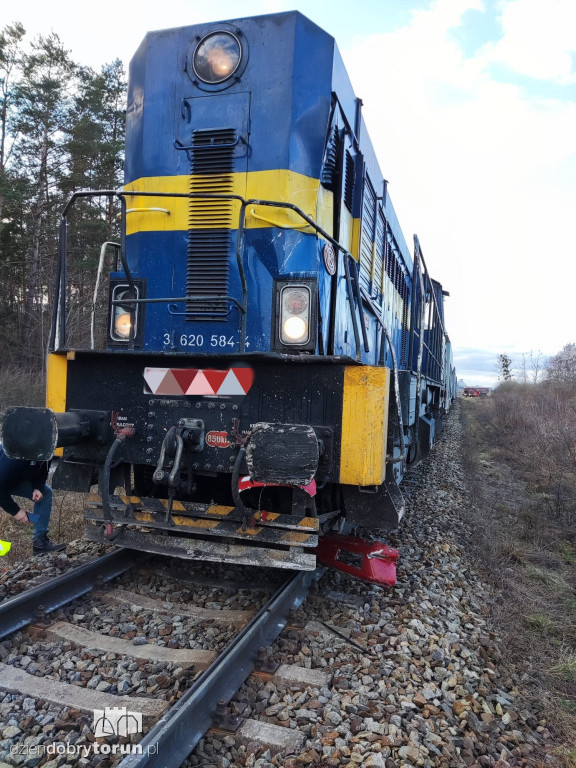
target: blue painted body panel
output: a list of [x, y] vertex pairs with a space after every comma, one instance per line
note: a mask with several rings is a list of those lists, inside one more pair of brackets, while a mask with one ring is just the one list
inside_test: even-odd
[[[359, 220], [363, 214], [362, 187], [370, 183], [387, 224], [386, 235], [397, 278], [394, 289], [390, 277], [384, 290], [363, 267], [361, 281], [388, 330], [400, 368], [415, 370], [416, 350], [408, 360], [408, 341], [413, 290], [412, 282], [413, 260], [401, 230], [362, 117], [357, 115], [358, 103], [334, 39], [298, 12], [287, 13], [165, 30], [148, 34], [131, 62], [127, 126], [126, 183], [149, 177], [185, 176], [191, 172], [187, 152], [175, 149], [174, 142], [189, 145], [192, 131], [231, 127], [246, 140], [234, 151], [233, 171], [237, 174], [264, 171], [292, 171], [313, 179], [320, 179], [335, 94], [337, 123], [345, 128], [349, 150], [361, 163], [363, 184], [356, 187], [351, 215]], [[273, 351], [274, 279], [314, 278], [317, 282], [320, 329], [316, 354], [325, 355], [333, 282], [322, 261], [323, 240], [312, 234], [268, 226], [246, 230], [242, 256], [248, 291], [245, 353]], [[240, 352], [240, 312], [231, 304], [227, 317], [214, 320], [184, 318], [184, 303], [177, 306], [150, 304], [146, 307], [144, 347], [147, 351], [180, 352], [186, 350], [200, 355]], [[148, 296], [185, 296], [187, 231], [133, 233], [127, 239], [127, 258], [135, 276], [147, 277]], [[238, 79], [219, 89], [201, 85], [186, 71], [191, 49], [203, 35], [216, 30], [231, 30], [241, 41], [247, 60]], [[351, 310], [343, 266], [340, 262], [336, 280], [334, 354], [392, 367], [392, 354], [387, 344], [382, 357], [382, 329], [369, 306], [363, 307], [369, 351], [356, 349]], [[229, 294], [240, 301], [243, 295], [236, 260], [237, 230], [231, 230], [229, 260]], [[225, 351], [212, 344], [214, 336], [227, 339]], [[358, 136], [353, 135], [359, 119]], [[200, 346], [189, 342], [202, 339]]]
[[[181, 115], [181, 100], [203, 98], [216, 103], [223, 101], [220, 97], [239, 91], [252, 94], [249, 171], [289, 169], [318, 179], [331, 100], [334, 39], [299, 13], [291, 12], [277, 15], [235, 20], [232, 28], [241, 30], [249, 50], [249, 63], [239, 82], [222, 91], [208, 93], [195, 86], [185, 68], [190, 46], [212, 29], [226, 29], [225, 23], [206, 24], [148, 33], [131, 62], [128, 104], [125, 181], [129, 182], [141, 177], [185, 174], [189, 172], [185, 153], [174, 151], [173, 142], [185, 128]], [[238, 119], [217, 105], [220, 125], [228, 125], [229, 118]]]
[[[246, 352], [270, 352], [270, 345], [273, 292], [273, 276], [315, 277], [317, 273], [318, 247], [316, 239], [292, 230], [266, 228], [247, 230], [245, 234], [244, 262], [249, 300], [246, 325], [247, 337]], [[233, 345], [227, 344], [224, 351], [228, 354], [239, 351], [240, 312], [232, 303], [226, 320], [188, 322], [181, 314], [186, 309], [183, 302], [168, 304], [152, 302], [146, 306], [146, 330], [142, 347], [148, 351], [192, 351], [196, 354], [214, 354], [222, 351], [209, 343], [213, 335], [224, 335], [233, 340]], [[165, 296], [184, 297], [186, 281], [186, 231], [146, 232], [131, 235], [129, 245], [130, 266], [134, 278], [147, 277], [148, 296]], [[230, 294], [240, 300], [242, 291], [238, 270], [230, 269]], [[237, 234], [233, 231], [231, 252], [235, 254]], [[203, 343], [189, 343], [192, 336], [203, 337]], [[320, 300], [326, 300], [321, 285]]]

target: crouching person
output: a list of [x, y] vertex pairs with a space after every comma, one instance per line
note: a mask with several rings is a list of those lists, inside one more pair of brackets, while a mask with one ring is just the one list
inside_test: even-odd
[[[20, 523], [27, 524], [33, 521], [33, 554], [44, 554], [63, 550], [67, 544], [56, 544], [50, 541], [48, 534], [49, 524], [52, 506], [52, 490], [46, 483], [48, 472], [48, 462], [36, 462], [19, 459], [9, 459], [0, 444], [0, 506]], [[34, 502], [34, 514], [29, 517], [27, 512], [12, 498], [14, 496], [28, 498]]]

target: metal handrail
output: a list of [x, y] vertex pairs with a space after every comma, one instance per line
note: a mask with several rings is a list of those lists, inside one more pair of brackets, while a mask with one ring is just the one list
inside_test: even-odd
[[[443, 360], [435, 351], [431, 345], [426, 342], [424, 326], [425, 321], [424, 314], [424, 299], [428, 288], [431, 299], [430, 316], [434, 307], [438, 327], [442, 334], [446, 336], [446, 333], [438, 304], [436, 298], [432, 281], [424, 259], [418, 237], [414, 234], [414, 261], [413, 286], [415, 283], [415, 278], [417, 274], [421, 280], [422, 308], [421, 306], [422, 314], [419, 320], [419, 328], [413, 327], [413, 334], [418, 340], [422, 348], [422, 353], [425, 349], [434, 363], [435, 362], [439, 370], [439, 377], [441, 377], [443, 365]], [[440, 342], [440, 334], [432, 341]], [[410, 348], [410, 356], [412, 355], [413, 349], [411, 343]], [[413, 322], [416, 318], [415, 313], [413, 315]], [[431, 327], [433, 323], [429, 323]]]
[[420, 451], [419, 433], [420, 423], [422, 384], [423, 341], [424, 336], [423, 332], [424, 318], [424, 300], [425, 294], [423, 274], [420, 265], [421, 253], [418, 239], [414, 235], [415, 247], [414, 270], [415, 276], [417, 271], [421, 295], [420, 308], [419, 327], [420, 331], [419, 336], [418, 359], [417, 357], [415, 415], [415, 434], [414, 443], [415, 441], [416, 454], [415, 458], [418, 458]]
[[[346, 250], [343, 246], [328, 233], [309, 216], [297, 206], [291, 203], [270, 201], [255, 199], [246, 200], [243, 206], [254, 205], [261, 205], [265, 206], [286, 208], [295, 212], [315, 230], [319, 234], [336, 248], [337, 252], [342, 253], [346, 279], [348, 296], [353, 327], [356, 349], [356, 358], [359, 362], [361, 358], [360, 345], [360, 337], [358, 327], [358, 319], [354, 310], [354, 300], [355, 296], [349, 271], [349, 265], [351, 260], [354, 264], [356, 261], [350, 252]], [[357, 301], [358, 311], [362, 320], [361, 325], [365, 330], [364, 316], [363, 312], [362, 301]]]
[[[366, 290], [361, 287], [361, 292], [364, 299], [371, 308], [374, 315], [382, 330], [382, 334], [389, 346], [392, 359], [394, 384], [397, 413], [399, 425], [400, 444], [402, 467], [403, 472], [406, 468], [407, 454], [401, 401], [400, 396], [400, 391], [399, 370], [396, 353], [393, 344], [392, 339], [381, 314]], [[382, 343], [382, 351], [384, 347], [384, 343]]]
[[91, 337], [91, 349], [94, 350], [95, 346], [95, 325], [96, 305], [101, 276], [104, 264], [105, 257], [108, 246], [111, 246], [115, 248], [117, 253], [121, 247], [120, 244], [110, 241], [105, 241], [101, 247], [100, 255], [95, 285], [94, 288], [91, 312], [91, 321], [90, 325]]
[[[246, 207], [250, 205], [274, 207], [291, 210], [299, 216], [318, 234], [333, 245], [337, 252], [342, 254], [356, 350], [356, 360], [361, 360], [359, 324], [355, 304], [361, 319], [361, 326], [365, 352], [369, 351], [364, 319], [364, 313], [358, 285], [358, 277], [355, 272], [355, 290], [350, 273], [350, 261], [355, 262], [354, 256], [299, 207], [291, 203], [257, 199], [247, 199], [234, 194], [165, 192], [130, 190], [82, 190], [73, 194], [62, 212], [60, 228], [59, 257], [57, 268], [56, 294], [59, 300], [55, 303], [49, 349], [58, 349], [65, 338], [66, 324], [65, 325], [67, 216], [77, 199], [91, 197], [117, 197], [121, 206], [121, 237], [120, 260], [133, 296], [137, 293], [126, 258], [126, 197], [136, 197], [235, 200], [240, 203], [237, 244], [237, 261], [242, 289], [242, 301], [229, 297], [168, 297], [164, 298], [124, 299], [112, 304], [130, 305], [131, 325], [129, 343], [133, 344], [134, 312], [137, 304], [156, 303], [174, 303], [178, 301], [192, 302], [202, 300], [224, 301], [229, 299], [240, 309], [240, 353], [245, 352], [246, 319], [247, 313], [247, 284], [242, 257], [245, 234]], [[185, 312], [186, 315], [196, 314]]]
[[[432, 286], [432, 280], [425, 262], [420, 244], [417, 235], [414, 235], [415, 248], [417, 247], [419, 253], [420, 259], [424, 268], [425, 273], [431, 286]], [[440, 312], [436, 298], [433, 289], [431, 291], [432, 300], [434, 304], [440, 324], [441, 329], [443, 333], [446, 333]]]

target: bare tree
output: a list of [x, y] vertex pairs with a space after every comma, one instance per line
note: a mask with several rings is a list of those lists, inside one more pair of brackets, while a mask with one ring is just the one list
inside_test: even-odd
[[517, 377], [520, 382], [525, 383], [537, 383], [541, 380], [544, 368], [545, 360], [543, 353], [539, 350], [529, 350], [531, 351], [522, 353], [519, 364], [516, 369]]
[[562, 350], [550, 358], [546, 367], [546, 377], [548, 381], [565, 382], [571, 382], [576, 384], [576, 344], [572, 342], [565, 345]]

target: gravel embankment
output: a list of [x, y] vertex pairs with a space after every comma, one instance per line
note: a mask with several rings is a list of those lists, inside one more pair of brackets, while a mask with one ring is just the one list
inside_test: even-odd
[[[461, 427], [456, 411], [452, 413], [430, 458], [410, 473], [405, 490], [409, 510], [398, 535], [387, 538], [401, 552], [397, 586], [393, 589], [373, 587], [331, 571], [321, 580], [319, 594], [309, 599], [301, 611], [309, 622], [303, 630], [283, 633], [275, 645], [275, 660], [330, 671], [331, 683], [322, 689], [284, 690], [251, 678], [237, 696], [246, 715], [295, 729], [307, 735], [303, 751], [297, 755], [276, 754], [237, 744], [232, 736], [223, 741], [206, 738], [184, 766], [228, 768], [232, 766], [299, 768], [303, 766], [385, 768], [417, 766], [537, 766], [547, 752], [547, 724], [534, 702], [528, 672], [506, 663], [501, 638], [490, 629], [490, 606], [497, 596], [482, 580], [475, 566], [466, 519], [467, 491], [460, 461]], [[330, 631], [326, 623], [351, 638], [349, 643]]]
[[[543, 716], [534, 702], [528, 670], [507, 663], [501, 639], [490, 627], [491, 604], [499, 597], [479, 576], [466, 522], [467, 490], [460, 461], [461, 423], [453, 412], [431, 457], [410, 474], [405, 489], [409, 510], [399, 533], [386, 539], [401, 552], [396, 588], [371, 587], [336, 572], [328, 572], [299, 612], [306, 623], [303, 628], [286, 630], [272, 648], [275, 661], [323, 670], [329, 682], [323, 687], [290, 686], [251, 677], [236, 696], [237, 707], [245, 716], [297, 730], [306, 737], [300, 754], [275, 753], [265, 746], [243, 743], [233, 735], [206, 737], [182, 767], [223, 768], [337, 768], [341, 766], [372, 768], [408, 768], [412, 766], [498, 766], [538, 766], [545, 757], [549, 735]], [[64, 643], [45, 643], [41, 650], [30, 653], [29, 642], [22, 632], [13, 643], [0, 643], [0, 661], [96, 689], [173, 699], [178, 697], [189, 681], [189, 674], [172, 666], [131, 661], [92, 651], [79, 653]], [[37, 701], [0, 692], [0, 764], [57, 768], [62, 765], [108, 766], [109, 759], [97, 754], [78, 762], [78, 756], [36, 760], [9, 756], [13, 743], [84, 742], [93, 740], [89, 718]], [[233, 632], [227, 628], [216, 638], [212, 624], [180, 616], [123, 610], [102, 602], [85, 610], [80, 600], [60, 617], [100, 633], [179, 648], [219, 648]], [[225, 595], [218, 589], [176, 586], [169, 578], [142, 578], [137, 589], [152, 597], [241, 610], [260, 602], [247, 592]], [[2, 580], [4, 597], [68, 565], [55, 556], [17, 567]], [[223, 571], [209, 564], [202, 569], [210, 577]], [[86, 553], [97, 554], [87, 545]]]
[[0, 602], [67, 572], [104, 554], [115, 548], [108, 545], [99, 544], [79, 539], [68, 544], [66, 550], [55, 554], [31, 556], [21, 562], [13, 562], [10, 554], [0, 560]]

